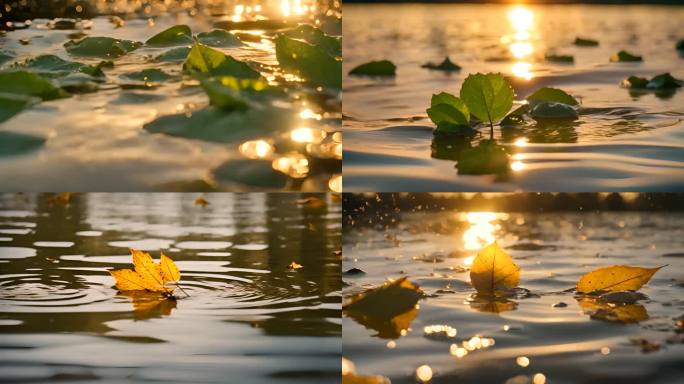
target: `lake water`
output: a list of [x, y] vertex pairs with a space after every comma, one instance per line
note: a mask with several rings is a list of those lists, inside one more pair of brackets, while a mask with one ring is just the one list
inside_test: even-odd
[[[68, 205], [49, 202], [50, 195], [0, 194], [0, 373], [1, 381], [24, 382], [69, 381], [213, 382], [274, 383], [339, 383], [341, 350], [340, 203], [330, 195], [254, 194], [205, 194], [209, 206], [194, 205], [195, 194], [88, 194], [73, 196]], [[181, 285], [189, 297], [176, 289], [176, 301], [141, 292], [118, 293], [108, 270], [131, 267], [130, 247], [145, 250], [158, 260], [160, 248], [176, 262], [182, 273]], [[287, 267], [293, 260], [304, 267], [294, 272]]]
[[[274, 34], [301, 22], [317, 25], [329, 34], [341, 34], [339, 10], [315, 1], [282, 2], [270, 0], [253, 2], [246, 6], [244, 2], [207, 0], [195, 2], [153, 2], [119, 1], [115, 3], [89, 2], [104, 9], [89, 9], [93, 18], [66, 29], [51, 29], [50, 19], [34, 19], [28, 28], [0, 33], [0, 48], [15, 56], [0, 66], [8, 70], [13, 63], [41, 55], [56, 55], [64, 59], [89, 64], [99, 63], [100, 59], [71, 56], [63, 46], [65, 42], [85, 36], [103, 36], [144, 42], [157, 33], [177, 24], [189, 24], [194, 34], [224, 28], [236, 34], [245, 44], [239, 47], [215, 48], [242, 61], [255, 63], [271, 85], [286, 93], [264, 105], [263, 112], [213, 125], [211, 119], [197, 123], [190, 129], [173, 129], [162, 123], [150, 128], [148, 124], [161, 117], [175, 115], [190, 117], [208, 106], [209, 100], [197, 81], [182, 72], [183, 57], [175, 61], [157, 61], [157, 57], [173, 48], [142, 47], [114, 61], [114, 68], [104, 70], [107, 78], [88, 93], [77, 93], [68, 98], [44, 102], [23, 111], [0, 125], [0, 136], [9, 146], [0, 150], [0, 171], [5, 191], [212, 191], [285, 190], [326, 191], [338, 188], [341, 170], [341, 95], [338, 89], [309, 86], [282, 71], [275, 56]], [[169, 80], [145, 82], [128, 80], [121, 75], [147, 69], [160, 69], [173, 77]], [[266, 19], [274, 25], [248, 23]], [[110, 14], [123, 16], [112, 21]]]
[[[405, 276], [422, 288], [428, 297], [418, 302], [419, 308], [382, 323], [361, 322], [345, 315], [343, 322], [343, 355], [356, 366], [357, 374], [386, 376], [394, 383], [414, 383], [417, 368], [427, 364], [433, 375], [432, 383], [474, 382], [481, 383], [636, 383], [678, 383], [684, 374], [684, 347], [674, 319], [684, 314], [684, 241], [683, 237], [684, 215], [680, 213], [626, 212], [553, 212], [539, 213], [469, 212], [450, 209], [424, 212], [417, 208], [415, 212], [396, 212], [387, 214], [395, 222], [383, 230], [376, 217], [360, 214], [353, 225], [345, 227], [343, 241], [343, 271], [359, 267], [365, 274], [343, 274], [345, 297], [393, 278]], [[596, 307], [582, 307], [571, 292], [580, 276], [593, 269], [617, 264], [649, 267], [664, 266], [641, 291], [650, 299], [616, 309], [604, 307], [604, 314], [625, 313], [620, 322], [590, 318]], [[468, 266], [481, 246], [495, 240], [504, 248], [521, 268], [520, 287], [528, 289], [515, 298], [492, 302], [473, 297], [474, 290], [468, 282]], [[434, 325], [451, 327], [457, 331], [454, 337], [425, 333], [425, 328]], [[642, 352], [641, 339], [652, 345], [657, 343], [661, 349]], [[386, 212], [392, 212], [390, 199], [385, 200]], [[465, 341], [473, 350], [463, 347]]]
[[[667, 71], [680, 80], [684, 77], [684, 60], [674, 47], [683, 36], [681, 29], [684, 7], [669, 6], [525, 5], [426, 5], [410, 4], [362, 5], [345, 5], [344, 40], [344, 75], [345, 185], [348, 191], [456, 191], [537, 190], [541, 191], [684, 190], [684, 94], [681, 90], [656, 94], [652, 92], [634, 93], [620, 86], [621, 81], [631, 75], [650, 77]], [[432, 94], [444, 91], [457, 94], [466, 75], [479, 72], [500, 72], [509, 78], [516, 91], [518, 102], [542, 86], [561, 88], [581, 100], [579, 121], [562, 124], [526, 124], [519, 128], [495, 129], [494, 137], [513, 152], [510, 171], [503, 177], [459, 175], [455, 165], [459, 152], [480, 140], [451, 139], [433, 136], [434, 126], [425, 113]], [[397, 65], [396, 78], [382, 79], [347, 75], [350, 69], [364, 62], [388, 58]], [[420, 68], [426, 62], [440, 62], [446, 55], [463, 68], [458, 72], [447, 73]], [[623, 49], [644, 56], [643, 63], [609, 63], [609, 56]], [[552, 53], [574, 55], [574, 64], [544, 62], [544, 54]], [[576, 37], [597, 39], [598, 47], [580, 47], [573, 44]]]

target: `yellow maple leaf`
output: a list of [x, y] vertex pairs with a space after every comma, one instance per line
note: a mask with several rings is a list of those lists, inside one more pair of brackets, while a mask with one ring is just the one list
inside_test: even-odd
[[160, 264], [155, 263], [150, 254], [139, 250], [131, 249], [134, 269], [125, 269], [109, 271], [116, 281], [116, 287], [121, 291], [144, 290], [169, 294], [173, 293], [173, 288], [166, 287], [166, 283], [180, 281], [180, 271], [172, 260], [162, 253], [161, 257]]
[[609, 292], [630, 290], [635, 291], [648, 282], [655, 273], [664, 266], [653, 268], [647, 268], [619, 265], [617, 266], [605, 267], [594, 270], [582, 276], [577, 283], [577, 292], [584, 293], [599, 291], [604, 291]]
[[197, 197], [194, 203], [197, 205], [203, 206], [203, 207], [210, 204], [203, 196], [198, 196], [200, 197]]
[[293, 260], [292, 263], [287, 267], [291, 270], [296, 270], [304, 267]]
[[471, 266], [470, 278], [472, 284], [477, 291], [482, 294], [493, 294], [496, 290], [507, 289], [517, 287], [520, 276], [520, 268], [515, 264], [510, 256], [494, 242], [480, 250], [474, 260]]

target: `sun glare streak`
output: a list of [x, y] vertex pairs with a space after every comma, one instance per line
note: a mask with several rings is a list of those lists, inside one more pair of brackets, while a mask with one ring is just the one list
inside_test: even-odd
[[501, 40], [504, 44], [508, 44], [512, 56], [517, 60], [511, 68], [512, 75], [530, 81], [533, 77], [532, 70], [532, 66], [528, 59], [534, 52], [534, 47], [532, 43], [532, 35], [535, 25], [535, 20], [534, 13], [529, 9], [523, 6], [517, 6], [508, 11], [508, 18], [514, 33], [502, 37]]
[[[479, 250], [484, 246], [493, 242], [495, 239], [494, 233], [498, 227], [491, 222], [497, 219], [497, 214], [493, 212], [470, 212], [466, 214], [466, 220], [470, 223], [470, 227], [463, 234], [464, 247], [468, 250]], [[463, 262], [467, 265], [472, 264], [472, 259], [469, 261], [467, 257]]]

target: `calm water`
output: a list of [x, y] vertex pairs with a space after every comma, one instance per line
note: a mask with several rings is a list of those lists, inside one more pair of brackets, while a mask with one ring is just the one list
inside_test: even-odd
[[[317, 207], [298, 204], [299, 194], [211, 194], [204, 196], [211, 204], [203, 208], [194, 204], [195, 195], [165, 194], [103, 194], [75, 195], [69, 205], [49, 204], [47, 195], [0, 195], [0, 381], [40, 382], [64, 380], [104, 381], [227, 382], [282, 383], [339, 383], [341, 346], [340, 240], [340, 205], [328, 195], [317, 195], [327, 203]], [[182, 272], [181, 284], [191, 297], [176, 292], [179, 299], [162, 301], [154, 295], [117, 293], [109, 269], [130, 267], [129, 246], [149, 251], [156, 260], [162, 247]], [[304, 266], [295, 272], [287, 270], [293, 259]]]
[[[345, 9], [344, 38], [345, 73], [344, 77], [345, 181], [348, 191], [367, 191], [512, 190], [516, 189], [557, 191], [654, 190], [682, 190], [684, 185], [684, 92], [632, 94], [618, 84], [630, 75], [647, 76], [668, 72], [678, 78], [684, 78], [684, 60], [675, 49], [676, 40], [683, 38], [680, 21], [684, 18], [684, 7], [637, 6], [533, 5], [515, 8], [507, 5], [347, 5]], [[454, 167], [459, 151], [476, 143], [466, 140], [435, 138], [432, 134], [434, 127], [425, 112], [432, 94], [444, 91], [457, 94], [464, 77], [475, 72], [500, 72], [509, 77], [520, 100], [542, 86], [560, 87], [581, 100], [580, 120], [566, 124], [529, 124], [517, 129], [496, 130], [495, 137], [500, 143], [509, 145], [514, 153], [511, 170], [505, 178], [459, 175]], [[346, 75], [349, 70], [361, 62], [388, 58], [398, 66], [396, 78], [386, 80]], [[463, 68], [451, 74], [419, 68], [426, 61], [440, 61], [447, 55]], [[644, 55], [643, 63], [608, 63], [610, 55], [622, 49]], [[556, 64], [543, 61], [547, 52], [574, 55], [575, 64]], [[600, 40], [599, 47], [577, 47], [572, 44], [576, 36]]]
[[[273, 100], [273, 111], [212, 130], [203, 125], [174, 135], [145, 130], [145, 125], [160, 117], [177, 114], [189, 116], [209, 105], [208, 98], [196, 80], [182, 73], [182, 60], [174, 62], [158, 62], [154, 59], [171, 48], [143, 47], [115, 60], [115, 68], [104, 70], [108, 79], [93, 93], [77, 94], [69, 98], [41, 103], [0, 124], [0, 135], [10, 133], [34, 136], [45, 140], [45, 144], [0, 153], [0, 171], [5, 191], [131, 191], [292, 190], [319, 191], [338, 190], [341, 167], [341, 133], [341, 100], [340, 90], [315, 88], [283, 75], [278, 63], [272, 38], [280, 29], [261, 29], [244, 24], [228, 24], [261, 18], [292, 23], [316, 23], [329, 34], [340, 35], [342, 25], [334, 10], [326, 17], [327, 7], [314, 1], [288, 2], [286, 6], [275, 0], [256, 1], [247, 9], [242, 1], [206, 1], [196, 2], [169, 2], [168, 8], [161, 2], [155, 2], [153, 7], [139, 9], [141, 2], [121, 1], [99, 11], [125, 15], [124, 26], [119, 28], [105, 14], [73, 29], [61, 30], [47, 28], [49, 19], [35, 19], [30, 27], [0, 34], [0, 48], [17, 56], [3, 67], [40, 55], [51, 54], [65, 59], [91, 64], [101, 60], [69, 56], [63, 46], [66, 41], [83, 36], [103, 36], [144, 42], [155, 34], [176, 24], [188, 24], [194, 34], [210, 31], [217, 27], [230, 29], [244, 41], [244, 46], [233, 48], [215, 48], [240, 60], [257, 63], [263, 76], [273, 85], [287, 93], [284, 98]], [[145, 87], [120, 78], [123, 74], [157, 67], [176, 78]], [[196, 7], [196, 3], [220, 3], [220, 7]], [[259, 141], [256, 152], [253, 145], [240, 148], [241, 143]], [[291, 133], [297, 129], [308, 131], [296, 136]], [[291, 163], [306, 163], [294, 170]], [[317, 5], [315, 11], [301, 6]]]
[[[354, 363], [359, 374], [387, 376], [394, 383], [414, 383], [415, 369], [427, 364], [433, 371], [433, 383], [473, 382], [482, 383], [529, 383], [539, 372], [551, 383], [637, 383], [679, 383], [684, 373], [684, 346], [680, 340], [668, 345], [667, 338], [676, 338], [674, 318], [684, 314], [684, 257], [684, 215], [656, 213], [525, 213], [444, 211], [439, 212], [399, 214], [397, 225], [385, 230], [350, 227], [343, 239], [343, 271], [355, 267], [366, 271], [365, 275], [343, 275], [345, 297], [366, 287], [381, 284], [385, 279], [406, 276], [424, 290], [428, 297], [420, 301], [418, 311], [394, 322], [409, 328], [402, 337], [401, 327], [375, 324], [368, 327], [345, 315], [343, 322], [343, 355]], [[621, 264], [652, 267], [668, 264], [641, 290], [649, 299], [624, 308], [631, 316], [631, 324], [591, 319], [567, 289], [573, 288], [579, 277], [593, 268]], [[508, 301], [486, 302], [473, 299], [466, 269], [481, 246], [496, 239], [521, 268], [520, 286], [530, 291]], [[469, 341], [476, 336], [493, 340], [493, 345], [472, 351], [460, 358], [450, 354], [450, 345]], [[454, 338], [424, 336], [424, 328], [432, 325], [446, 325], [458, 330]], [[631, 339], [643, 339], [662, 345], [659, 351], [644, 353]], [[567, 307], [551, 307], [564, 302]]]

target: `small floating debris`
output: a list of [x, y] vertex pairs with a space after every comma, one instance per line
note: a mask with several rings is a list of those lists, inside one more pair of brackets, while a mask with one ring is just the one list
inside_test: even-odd
[[574, 44], [578, 46], [598, 46], [599, 42], [596, 40], [586, 38], [576, 37]]
[[359, 65], [352, 69], [349, 73], [351, 75], [382, 76], [396, 76], [396, 65], [388, 60], [381, 60], [379, 61], [372, 61]]
[[559, 303], [555, 303], [551, 306], [554, 308], [564, 308], [568, 306], [568, 304], [564, 302], [557, 302]]
[[643, 57], [638, 55], [635, 55], [626, 51], [622, 50], [617, 53], [613, 54], [610, 58], [611, 63], [612, 62], [639, 62], [643, 61]]
[[347, 276], [355, 276], [362, 275], [366, 274], [366, 272], [358, 268], [356, 268], [354, 267], [344, 272], [343, 274]]
[[439, 70], [449, 72], [457, 71], [461, 70], [461, 67], [454, 63], [447, 56], [442, 62], [438, 64], [430, 62], [425, 63], [420, 67], [432, 70]]
[[288, 269], [292, 271], [294, 271], [303, 268], [303, 266], [294, 261], [292, 261], [292, 263], [288, 265]]

